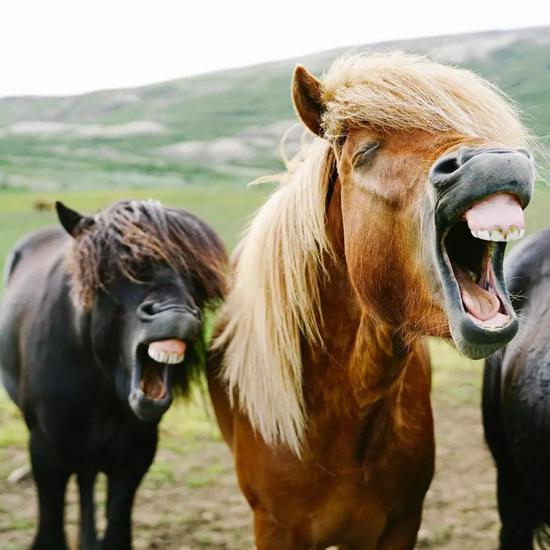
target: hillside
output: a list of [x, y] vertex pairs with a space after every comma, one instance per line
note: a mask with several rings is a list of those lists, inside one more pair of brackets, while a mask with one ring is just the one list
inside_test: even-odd
[[[289, 96], [289, 82], [296, 59], [279, 62], [197, 76], [138, 88], [103, 91], [70, 97], [28, 97], [0, 99], [0, 188], [24, 188], [37, 190], [81, 188], [103, 186], [135, 187], [172, 186], [185, 183], [232, 182], [245, 183], [260, 173], [278, 168], [277, 145], [286, 128], [292, 124], [293, 114]], [[526, 120], [539, 136], [550, 135], [550, 27], [510, 31], [496, 31], [465, 35], [376, 44], [358, 47], [354, 51], [402, 50], [428, 54], [438, 60], [462, 65], [475, 70], [498, 84], [521, 105], [526, 114]], [[330, 51], [302, 58], [300, 62], [317, 72], [328, 66], [331, 60], [346, 49]], [[297, 131], [290, 137], [298, 139]]]

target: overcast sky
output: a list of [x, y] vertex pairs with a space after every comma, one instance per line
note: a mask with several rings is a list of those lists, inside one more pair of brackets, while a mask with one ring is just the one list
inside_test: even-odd
[[140, 85], [220, 69], [298, 56], [341, 46], [351, 46], [384, 40], [495, 29], [550, 25], [550, 2], [546, 0], [440, 0], [436, 1], [356, 0], [257, 0], [253, 1], [237, 0], [0, 0], [0, 96], [28, 94], [71, 94], [100, 89]]

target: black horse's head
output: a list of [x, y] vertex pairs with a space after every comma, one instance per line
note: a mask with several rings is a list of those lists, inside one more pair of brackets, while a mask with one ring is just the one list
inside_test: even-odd
[[69, 259], [73, 300], [82, 312], [94, 358], [112, 377], [120, 397], [128, 401], [135, 414], [142, 420], [158, 420], [171, 404], [175, 385], [186, 391], [191, 376], [204, 359], [204, 311], [223, 296], [225, 255], [221, 242], [210, 228], [195, 217], [181, 210], [163, 207], [159, 202], [150, 201], [121, 201], [91, 217], [81, 215], [60, 203], [56, 204], [60, 222], [74, 239]]

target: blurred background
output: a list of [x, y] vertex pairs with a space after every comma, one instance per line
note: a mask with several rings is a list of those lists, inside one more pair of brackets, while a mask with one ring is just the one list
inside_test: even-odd
[[[429, 55], [433, 59], [470, 68], [500, 86], [524, 111], [524, 120], [540, 140], [537, 192], [527, 214], [529, 232], [550, 224], [549, 149], [550, 123], [550, 7], [527, 1], [511, 10], [496, 2], [464, 2], [454, 8], [435, 2], [367, 6], [365, 2], [341, 2], [322, 11], [318, 2], [278, 2], [274, 5], [237, 1], [229, 3], [206, 2], [191, 6], [187, 2], [67, 1], [38, 2], [2, 0], [0, 16], [0, 264], [17, 239], [28, 231], [56, 222], [51, 207], [57, 198], [75, 209], [92, 212], [120, 198], [156, 198], [168, 205], [181, 206], [206, 219], [220, 234], [231, 251], [248, 219], [271, 190], [268, 186], [246, 187], [254, 178], [283, 169], [278, 145], [288, 129], [287, 151], [295, 150], [302, 131], [295, 121], [289, 94], [291, 73], [297, 61], [319, 74], [341, 52], [401, 50]], [[206, 403], [199, 396], [194, 404], [174, 406], [162, 422], [160, 450], [138, 496], [135, 515], [135, 548], [195, 549], [236, 549], [252, 547], [249, 512], [236, 486], [231, 458], [218, 433]], [[482, 363], [465, 360], [444, 344], [434, 342], [434, 397], [438, 450], [436, 478], [428, 495], [418, 548], [495, 548], [497, 523], [493, 467], [483, 443], [479, 410]], [[34, 489], [27, 469], [26, 430], [17, 411], [0, 387], [0, 549], [25, 549], [33, 538], [35, 512]], [[69, 494], [69, 540], [76, 540], [75, 488]], [[97, 501], [105, 502], [101, 486]]]

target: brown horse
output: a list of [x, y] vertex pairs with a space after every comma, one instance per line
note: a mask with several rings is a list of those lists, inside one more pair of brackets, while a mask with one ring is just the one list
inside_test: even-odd
[[532, 158], [524, 148], [530, 140], [515, 111], [494, 87], [471, 73], [402, 54], [348, 57], [337, 60], [321, 82], [302, 67], [296, 68], [291, 92], [298, 116], [316, 136], [293, 160], [280, 186], [255, 217], [236, 254], [232, 286], [217, 326], [217, 339], [209, 362], [209, 385], [219, 425], [234, 454], [240, 486], [254, 512], [256, 542], [259, 549], [345, 548], [402, 549], [414, 547], [421, 518], [422, 503], [434, 470], [434, 443], [430, 393], [430, 362], [423, 336], [452, 337], [459, 350], [471, 357], [483, 357], [507, 343], [517, 331], [517, 319], [510, 304], [501, 270], [506, 242], [523, 234], [523, 209], [530, 200], [534, 175]]

